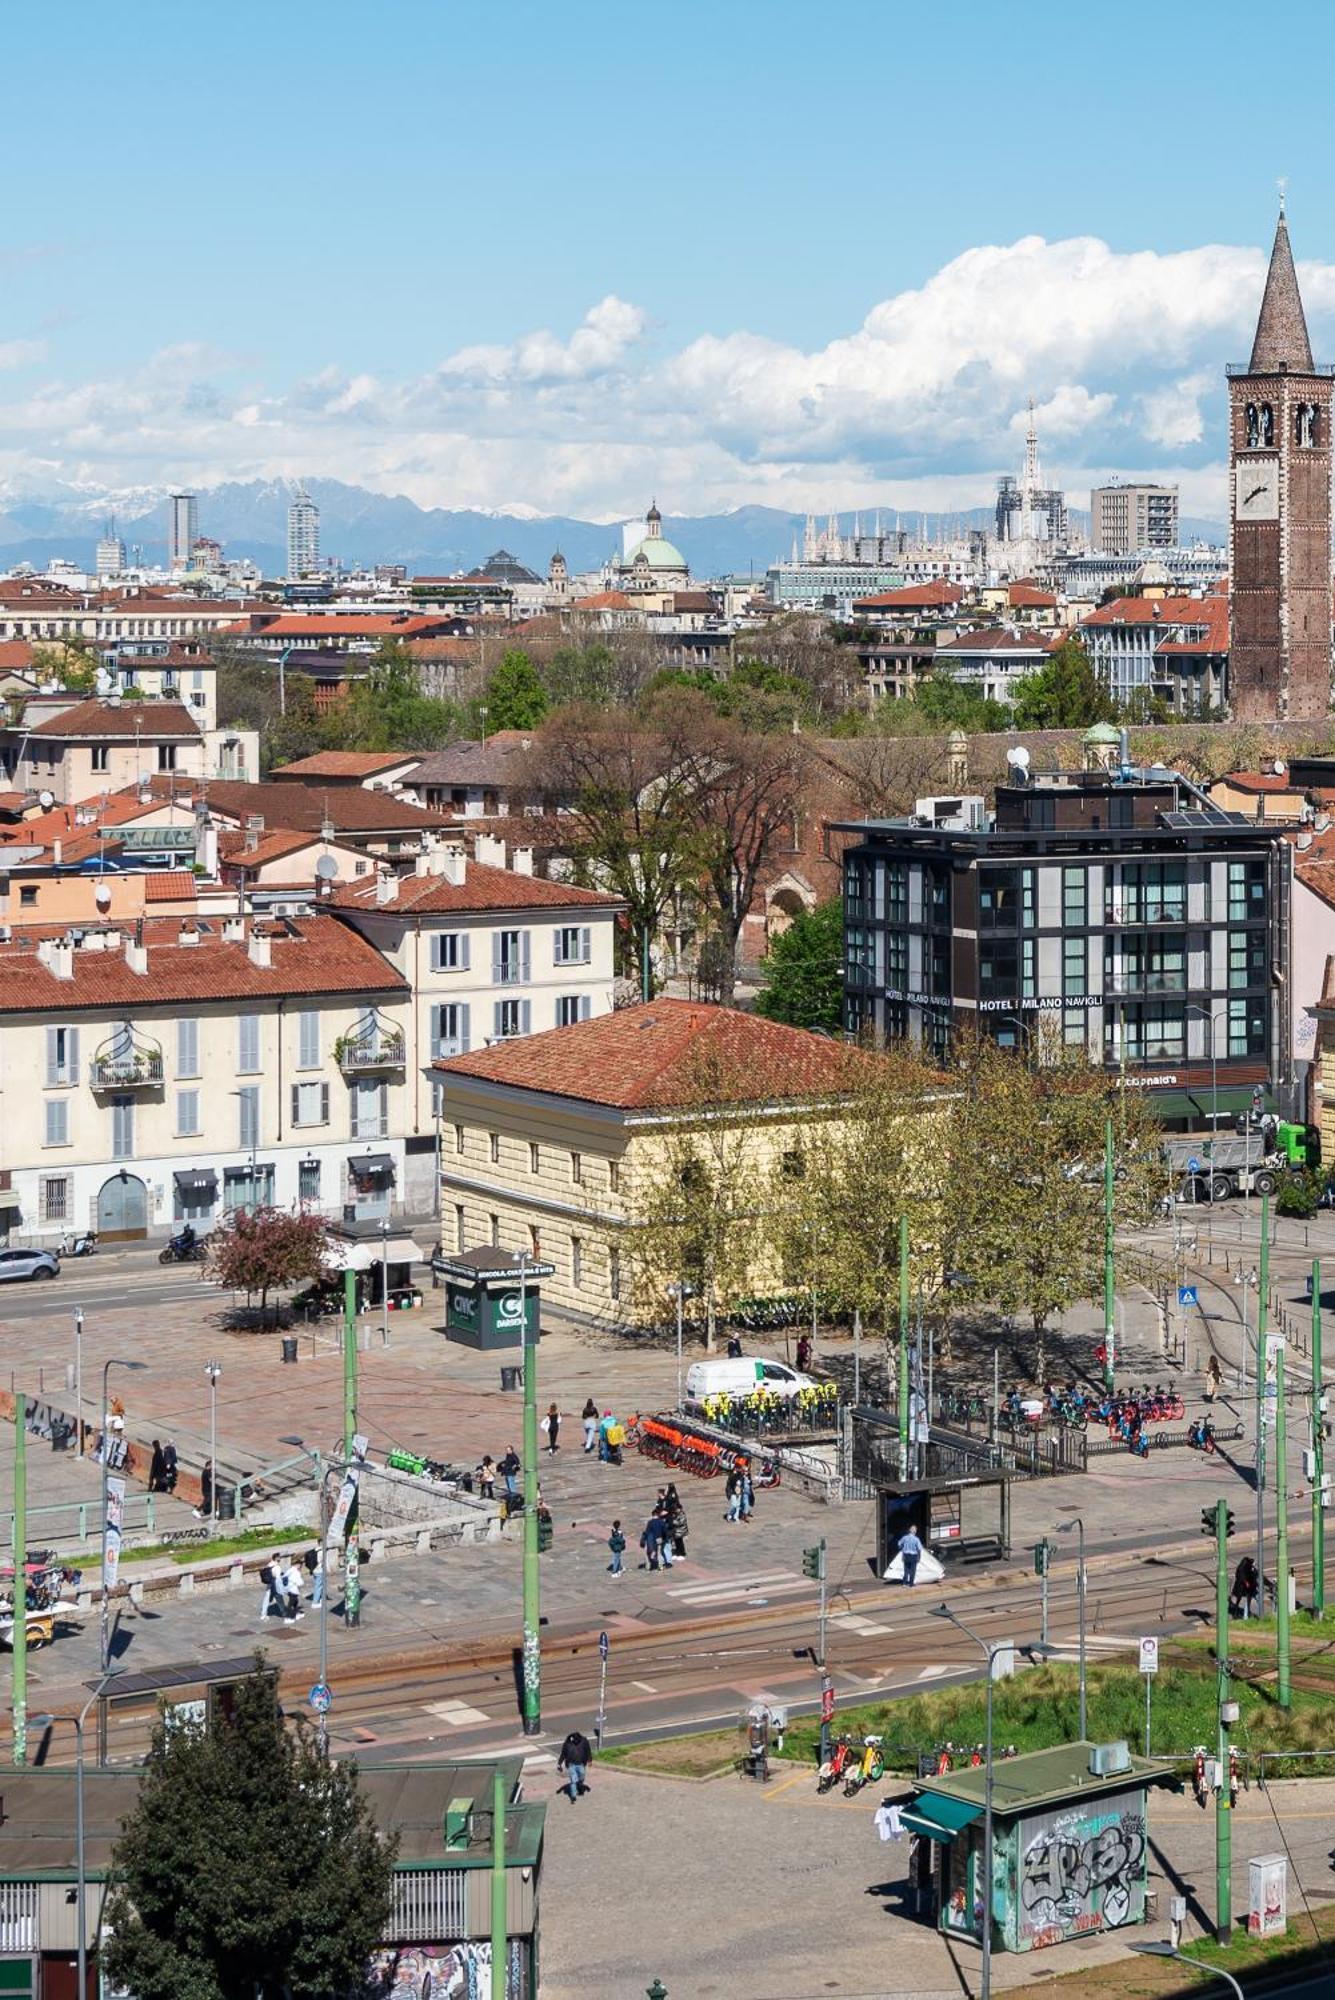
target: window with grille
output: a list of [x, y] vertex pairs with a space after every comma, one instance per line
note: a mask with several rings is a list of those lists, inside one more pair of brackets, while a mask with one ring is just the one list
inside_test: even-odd
[[70, 1180], [68, 1176], [43, 1176], [39, 1182], [39, 1206], [41, 1219], [50, 1222], [65, 1222], [70, 1220]]

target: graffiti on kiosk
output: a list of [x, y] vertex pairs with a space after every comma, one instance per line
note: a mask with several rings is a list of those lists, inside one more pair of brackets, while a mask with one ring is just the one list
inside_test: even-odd
[[[371, 1990], [386, 2000], [491, 2000], [491, 1944], [474, 1940], [449, 1944], [407, 1944], [378, 1950], [371, 1960]], [[506, 1984], [507, 1992], [518, 1997], [529, 1989], [519, 1940], [511, 1939]]]
[[1097, 1929], [1118, 1927], [1142, 1917], [1146, 1844], [1144, 1815], [1122, 1810], [1090, 1815], [1076, 1810], [1050, 1816], [1029, 1825], [1019, 1871], [1020, 1910], [1019, 1929], [1027, 1944], [1041, 1946]]

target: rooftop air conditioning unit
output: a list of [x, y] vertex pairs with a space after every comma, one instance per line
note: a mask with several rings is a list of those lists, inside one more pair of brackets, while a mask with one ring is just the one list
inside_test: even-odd
[[1131, 1759], [1127, 1740], [1117, 1740], [1112, 1742], [1092, 1746], [1089, 1759], [1089, 1769], [1091, 1776], [1102, 1777], [1116, 1775], [1131, 1768]]

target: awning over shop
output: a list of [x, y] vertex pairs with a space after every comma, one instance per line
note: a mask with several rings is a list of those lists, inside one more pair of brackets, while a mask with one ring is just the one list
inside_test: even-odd
[[349, 1170], [357, 1180], [392, 1179], [396, 1176], [393, 1157], [386, 1153], [368, 1153], [348, 1157]]
[[[1208, 1082], [1186, 1088], [1146, 1091], [1147, 1095], [1160, 1119], [1181, 1119], [1193, 1124], [1209, 1125], [1214, 1109], [1214, 1096]], [[1221, 1087], [1218, 1092], [1218, 1109], [1221, 1121], [1249, 1111], [1253, 1101], [1251, 1087]], [[1221, 1135], [1229, 1136], [1221, 1122]]]
[[21, 1201], [17, 1190], [11, 1189], [0, 1189], [0, 1212], [9, 1212], [18, 1211], [21, 1207]]
[[401, 1235], [390, 1235], [384, 1240], [374, 1236], [353, 1241], [335, 1235], [330, 1237], [328, 1247], [330, 1268], [337, 1270], [368, 1271], [378, 1267], [384, 1259], [390, 1265], [407, 1264], [423, 1261], [425, 1253], [412, 1238]]
[[210, 1194], [216, 1193], [218, 1183], [216, 1171], [212, 1169], [177, 1170], [173, 1177], [176, 1185], [183, 1194], [189, 1193]]
[[949, 1844], [956, 1834], [982, 1816], [983, 1807], [942, 1794], [927, 1792], [919, 1795], [902, 1814], [903, 1823], [911, 1831], [943, 1844]]

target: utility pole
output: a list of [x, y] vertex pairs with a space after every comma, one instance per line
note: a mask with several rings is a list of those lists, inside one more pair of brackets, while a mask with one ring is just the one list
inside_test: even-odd
[[[344, 1462], [351, 1465], [356, 1456], [358, 1384], [357, 1335], [357, 1275], [349, 1269], [345, 1273], [343, 1350], [344, 1372]], [[345, 1578], [344, 1622], [350, 1626], [359, 1624], [360, 1608], [359, 1557], [355, 1516], [345, 1538], [344, 1572]], [[327, 1574], [324, 1588], [328, 1590]]]
[[1216, 1821], [1216, 1941], [1224, 1947], [1230, 1942], [1232, 1927], [1231, 1896], [1231, 1777], [1227, 1714], [1231, 1708], [1229, 1697], [1227, 1540], [1233, 1529], [1233, 1518], [1222, 1498], [1211, 1508], [1202, 1509], [1202, 1532], [1215, 1537], [1216, 1549], [1217, 1762]]
[[1312, 1586], [1312, 1612], [1317, 1619], [1324, 1616], [1324, 1420], [1325, 1403], [1322, 1336], [1320, 1262], [1315, 1259], [1312, 1270], [1312, 1319], [1311, 1342], [1312, 1384], [1312, 1421], [1311, 1428], [1313, 1467], [1312, 1492], [1313, 1581]]
[[909, 1327], [910, 1309], [909, 1286], [909, 1232], [907, 1215], [901, 1215], [899, 1227], [899, 1325], [900, 1331], [898, 1365], [898, 1472], [901, 1483], [908, 1480], [910, 1424], [909, 1415], [910, 1380], [909, 1365]]
[[[822, 1711], [825, 1707], [824, 1696], [827, 1662], [827, 1541], [823, 1536], [817, 1544], [803, 1550], [803, 1575], [817, 1581], [819, 1586], [817, 1662], [822, 1676]], [[820, 1762], [825, 1764], [829, 1755], [829, 1722], [822, 1712], [820, 1735]]]
[[1280, 1709], [1291, 1708], [1291, 1673], [1287, 1485], [1287, 1429], [1285, 1399], [1285, 1349], [1280, 1343], [1276, 1355], [1276, 1416], [1275, 1481], [1277, 1521], [1277, 1650], [1278, 1654], [1277, 1699]]
[[27, 1744], [26, 1637], [26, 1395], [19, 1394], [14, 1399], [15, 1440], [13, 1510], [13, 1546], [12, 1709], [13, 1761], [17, 1768], [25, 1766]]
[[505, 1782], [502, 1765], [498, 1761], [493, 1770], [493, 1827], [490, 1912], [492, 1975], [489, 1989], [495, 2000], [503, 2000], [507, 1990], [507, 1892], [505, 1850]]
[[1114, 1144], [1113, 1121], [1110, 1114], [1105, 1120], [1104, 1198], [1104, 1314], [1105, 1386], [1110, 1390], [1114, 1385], [1116, 1356], [1114, 1238]]
[[526, 1282], [528, 1253], [519, 1252], [519, 1288], [521, 1335], [523, 1343], [523, 1463], [524, 1499], [522, 1580], [523, 1590], [522, 1671], [523, 1734], [536, 1737], [541, 1731], [540, 1583], [539, 1574], [538, 1521], [537, 1327], [530, 1331]]

